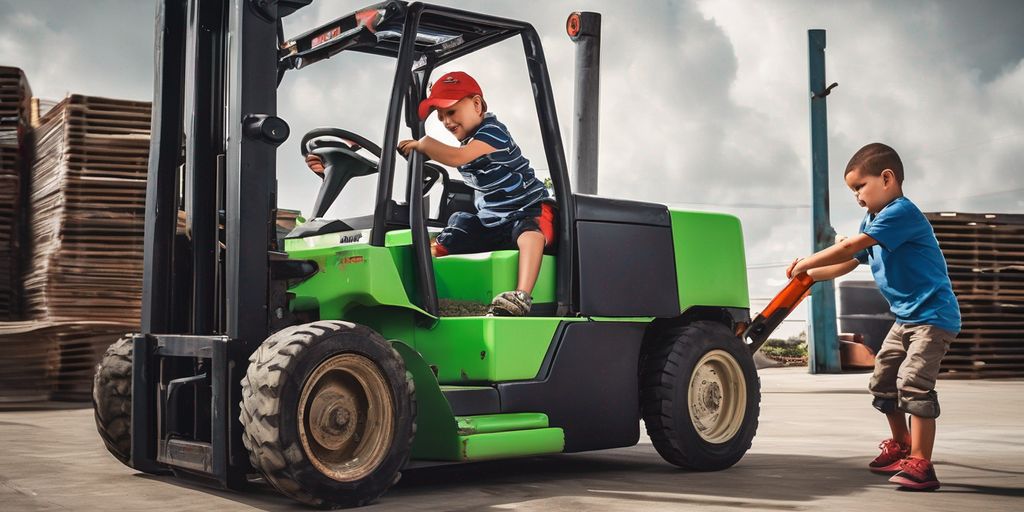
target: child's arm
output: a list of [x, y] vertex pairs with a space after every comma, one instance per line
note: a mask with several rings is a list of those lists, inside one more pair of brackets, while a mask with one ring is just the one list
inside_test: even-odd
[[855, 268], [859, 262], [854, 258], [857, 253], [874, 245], [878, 242], [863, 232], [803, 259], [795, 261], [787, 270], [787, 278], [806, 272], [817, 281], [834, 278], [849, 272]]
[[844, 275], [854, 270], [860, 264], [856, 259], [851, 259], [845, 262], [807, 270], [808, 275], [815, 281], [822, 281], [834, 279]]
[[398, 150], [407, 156], [413, 149], [422, 152], [430, 159], [451, 167], [456, 167], [464, 165], [484, 155], [494, 152], [497, 149], [486, 143], [478, 140], [474, 140], [463, 146], [458, 147], [450, 146], [428, 136], [425, 136], [419, 140], [406, 140], [399, 143]]

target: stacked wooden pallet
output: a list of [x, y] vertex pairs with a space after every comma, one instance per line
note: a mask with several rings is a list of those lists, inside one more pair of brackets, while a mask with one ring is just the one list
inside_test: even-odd
[[22, 234], [25, 230], [19, 225], [25, 221], [23, 213], [23, 166], [27, 164], [25, 151], [31, 116], [31, 89], [23, 72], [17, 68], [0, 66], [0, 321], [16, 319], [20, 309], [20, 287]]
[[32, 171], [32, 209], [33, 261], [25, 282], [27, 310], [31, 317], [59, 321], [88, 319], [135, 325], [140, 315], [143, 227], [150, 124], [150, 103], [145, 103], [72, 95], [57, 105], [42, 118], [36, 132], [36, 156]]
[[1022, 377], [1024, 373], [1024, 215], [943, 213], [930, 213], [926, 215], [932, 224], [948, 266], [951, 280], [960, 305], [963, 323], [961, 332], [943, 360], [943, 376], [951, 378]]
[[[47, 377], [56, 398], [87, 399], [94, 366], [107, 346], [125, 332], [138, 330], [141, 296], [143, 226], [150, 125], [150, 103], [137, 102], [73, 95], [54, 106], [39, 122], [34, 134], [35, 156], [31, 170], [31, 256], [24, 282], [26, 315], [33, 325], [7, 325], [12, 332], [4, 336], [4, 326], [0, 326], [0, 342], [34, 360], [25, 367], [29, 373], [56, 365]], [[36, 345], [31, 349], [26, 348], [34, 337]], [[1, 371], [0, 381], [10, 380]]]
[[9, 402], [43, 401], [52, 399], [78, 401], [89, 401], [92, 379], [95, 365], [108, 345], [126, 332], [122, 325], [88, 321], [68, 322], [36, 321], [0, 322], [0, 346], [3, 350], [3, 355], [0, 359], [0, 403]]

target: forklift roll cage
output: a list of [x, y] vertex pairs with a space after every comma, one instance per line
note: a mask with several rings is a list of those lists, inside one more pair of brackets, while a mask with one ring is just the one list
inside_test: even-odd
[[[409, 192], [423, 179], [423, 155], [415, 151], [409, 161], [406, 208], [400, 208], [392, 199], [398, 131], [403, 121], [417, 139], [425, 133], [415, 111], [426, 92], [430, 76], [436, 67], [519, 34], [522, 38], [548, 165], [559, 205], [559, 256], [557, 260], [557, 316], [579, 312], [578, 291], [574, 289], [574, 205], [550, 81], [539, 36], [531, 24], [429, 4], [388, 1], [335, 20], [285, 43], [280, 19], [311, 2], [307, 0], [162, 0], [158, 6], [154, 103], [145, 219], [143, 300], [141, 334], [133, 336], [131, 467], [153, 473], [166, 471], [212, 479], [229, 488], [240, 488], [250, 467], [239, 424], [239, 383], [249, 356], [270, 333], [277, 297], [283, 297], [284, 280], [296, 270], [275, 245], [276, 148], [288, 137], [288, 126], [277, 115], [277, 86], [287, 69], [299, 69], [347, 49], [397, 58], [384, 135], [370, 244], [383, 247], [388, 229], [412, 229], [420, 307], [436, 319], [439, 310], [421, 194]], [[175, 234], [179, 210], [184, 205], [186, 236]], [[209, 385], [211, 396], [205, 396], [199, 384]]]
[[[392, 1], [372, 6], [332, 21], [281, 44], [279, 80], [288, 69], [299, 69], [344, 51], [356, 51], [396, 58], [396, 69], [388, 110], [379, 168], [378, 185], [370, 244], [383, 247], [387, 229], [395, 227], [412, 229], [421, 307], [436, 318], [438, 311], [438, 303], [420, 195], [410, 193], [423, 178], [423, 158], [418, 153], [410, 159], [407, 185], [408, 219], [397, 218], [401, 208], [395, 208], [392, 198], [399, 123], [404, 121], [415, 139], [424, 136], [424, 122], [418, 119], [416, 106], [426, 95], [431, 74], [438, 67], [456, 59], [518, 35], [522, 38], [544, 146], [556, 198], [560, 205], [560, 226], [572, 226], [573, 207], [566, 160], [557, 121], [550, 81], [539, 36], [532, 25], [523, 22], [427, 4]], [[558, 314], [563, 315], [574, 309], [571, 295], [572, 257], [558, 258], [557, 287]], [[559, 247], [572, 247], [571, 230], [561, 229]], [[402, 37], [406, 34], [417, 34], [412, 38]]]

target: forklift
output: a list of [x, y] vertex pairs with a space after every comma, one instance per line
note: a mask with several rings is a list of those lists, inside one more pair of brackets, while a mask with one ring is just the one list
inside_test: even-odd
[[[302, 503], [324, 508], [360, 506], [375, 501], [411, 468], [632, 446], [639, 441], [641, 420], [657, 452], [669, 463], [695, 471], [723, 470], [737, 463], [749, 449], [759, 421], [760, 385], [752, 355], [782, 317], [751, 322], [742, 231], [739, 220], [731, 215], [670, 209], [663, 205], [573, 193], [540, 37], [530, 23], [418, 2], [386, 1], [344, 16], [292, 38], [285, 38], [281, 20], [312, 0], [160, 0], [157, 19], [155, 92], [145, 221], [142, 329], [113, 343], [96, 369], [93, 396], [97, 429], [111, 455], [132, 468], [241, 490], [262, 481]], [[417, 110], [436, 68], [515, 36], [522, 41], [557, 210], [557, 246], [543, 260], [529, 317], [447, 316], [439, 305], [446, 301], [486, 304], [496, 293], [515, 288], [518, 251], [431, 257], [430, 239], [456, 211], [474, 211], [472, 190], [454, 173], [411, 152], [404, 185], [395, 179], [399, 130], [403, 124], [416, 139], [425, 135]], [[277, 115], [277, 90], [284, 76], [346, 52], [362, 52], [396, 59], [383, 139], [376, 142], [344, 128], [317, 128], [302, 136], [301, 152], [319, 154], [326, 167], [310, 218], [281, 240], [276, 238], [276, 150], [290, 135], [289, 125]], [[377, 180], [373, 215], [344, 219], [326, 218], [328, 210], [350, 180]], [[432, 214], [430, 191], [441, 200]]]

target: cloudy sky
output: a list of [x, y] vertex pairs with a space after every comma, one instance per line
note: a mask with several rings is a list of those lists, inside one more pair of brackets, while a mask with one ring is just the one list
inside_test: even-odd
[[[757, 310], [784, 284], [783, 263], [810, 251], [810, 185], [807, 29], [827, 30], [826, 79], [840, 84], [828, 98], [832, 222], [838, 233], [854, 233], [863, 213], [842, 184], [842, 171], [851, 153], [867, 142], [882, 141], [898, 149], [906, 166], [905, 193], [925, 211], [1024, 213], [1024, 1], [780, 1], [699, 0], [690, 2], [552, 1], [480, 1], [436, 2], [531, 22], [542, 35], [567, 150], [571, 145], [574, 46], [563, 31], [566, 15], [576, 9], [603, 13], [599, 192], [603, 195], [736, 214], [744, 224], [753, 309]], [[69, 92], [148, 101], [152, 96], [153, 3], [144, 1], [0, 0], [0, 64], [24, 68], [37, 97], [59, 99]], [[294, 137], [279, 150], [280, 206], [309, 211], [319, 182], [303, 165], [296, 146], [301, 134], [317, 126], [339, 126], [380, 141], [394, 62], [380, 57], [344, 54], [287, 76], [281, 88], [279, 114], [290, 123]], [[446, 67], [465, 70], [479, 79], [492, 110], [505, 122], [541, 175], [547, 172], [520, 42], [513, 39]], [[371, 2], [323, 0], [286, 19], [285, 36], [292, 36]], [[339, 215], [369, 213], [373, 183], [351, 183], [332, 211]], [[797, 332], [804, 326], [794, 321], [783, 332]], [[445, 136], [433, 120], [427, 132]]]

